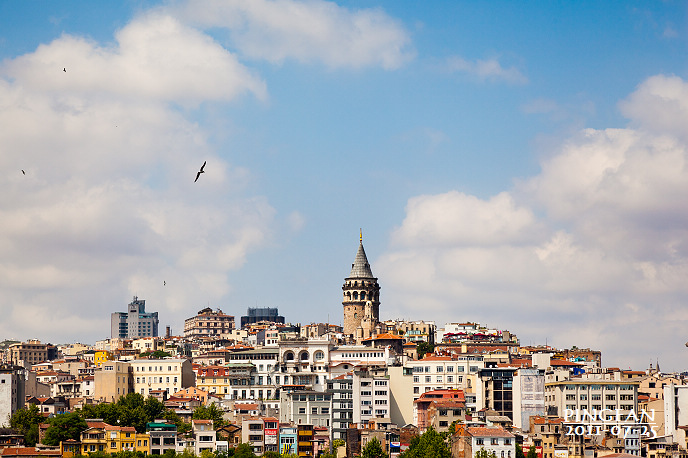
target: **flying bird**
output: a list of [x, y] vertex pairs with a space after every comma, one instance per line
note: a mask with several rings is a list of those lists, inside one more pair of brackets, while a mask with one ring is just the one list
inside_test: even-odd
[[26, 174], [24, 170], [23, 169], [21, 170], [23, 175], [25, 175]]
[[197, 173], [196, 177], [194, 181], [194, 184], [197, 181], [202, 173], [206, 173], [204, 172], [204, 168], [205, 166], [207, 161], [204, 161], [203, 165]]
[[164, 286], [166, 285], [166, 281], [163, 282]]
[[66, 68], [63, 68], [63, 71], [66, 72]]

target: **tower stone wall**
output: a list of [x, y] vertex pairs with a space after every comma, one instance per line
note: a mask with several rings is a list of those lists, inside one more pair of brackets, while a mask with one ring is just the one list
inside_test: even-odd
[[[343, 287], [343, 310], [344, 316], [343, 329], [344, 335], [357, 335], [357, 329], [365, 325], [366, 328], [375, 326], [379, 321], [379, 302], [380, 287], [370, 268], [361, 240], [350, 275], [345, 279]], [[364, 329], [362, 334], [369, 335], [371, 330]], [[366, 312], [366, 305], [369, 306]]]

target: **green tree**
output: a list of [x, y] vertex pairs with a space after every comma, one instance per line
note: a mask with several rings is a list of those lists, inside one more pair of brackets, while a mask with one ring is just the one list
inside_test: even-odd
[[451, 453], [443, 435], [437, 432], [433, 427], [429, 427], [427, 431], [420, 436], [414, 437], [410, 442], [409, 449], [401, 454], [402, 458], [424, 458], [428, 457], [439, 458], [451, 458]]
[[158, 350], [154, 351], [144, 352], [139, 354], [139, 358], [160, 359], [161, 359], [172, 356], [172, 354], [168, 352], [161, 350]]
[[387, 454], [383, 448], [381, 442], [377, 438], [373, 438], [368, 441], [361, 451], [361, 458], [386, 458]]
[[237, 446], [234, 453], [234, 458], [257, 458], [252, 448], [249, 444], [243, 443]]
[[527, 454], [527, 458], [537, 458], [537, 454], [534, 446], [531, 446]]
[[272, 451], [267, 451], [261, 456], [264, 458], [279, 458], [280, 456], [278, 452]]
[[339, 439], [334, 439], [332, 443], [332, 448], [336, 450], [338, 448], [342, 446], [345, 446], [346, 444], [344, 440], [345, 439], [337, 438]]
[[434, 345], [430, 344], [427, 342], [418, 342], [417, 346], [417, 350], [419, 358], [420, 359], [422, 359], [425, 354], [434, 352]]
[[169, 449], [165, 451], [165, 452], [163, 455], [164, 458], [175, 458], [176, 454], [175, 450]]
[[221, 428], [225, 424], [223, 416], [224, 412], [214, 404], [209, 405], [202, 405], [195, 408], [192, 414], [192, 419], [201, 420], [212, 420], [214, 425], [215, 429]]
[[47, 422], [51, 425], [47, 428], [43, 442], [45, 445], [56, 446], [61, 442], [69, 439], [78, 440], [80, 439], [80, 433], [88, 428], [84, 419], [80, 417], [77, 412], [71, 412], [58, 415], [52, 418]]
[[189, 449], [185, 449], [184, 451], [176, 455], [177, 458], [197, 458], [195, 454]]
[[206, 449], [205, 449], [201, 451], [201, 453], [200, 458], [216, 458], [216, 456], [214, 452], [210, 450]]
[[475, 454], [475, 458], [496, 458], [496, 453], [493, 451], [488, 452], [488, 451], [483, 448], [485, 447], [481, 447], [480, 450], [476, 451]]
[[516, 450], [516, 454], [515, 458], [526, 458], [525, 454], [521, 445], [517, 443], [515, 445]]
[[29, 405], [15, 411], [10, 420], [10, 427], [24, 436], [25, 445], [30, 446], [34, 446], [38, 441], [38, 425], [43, 422], [44, 418], [35, 404], [29, 404]]

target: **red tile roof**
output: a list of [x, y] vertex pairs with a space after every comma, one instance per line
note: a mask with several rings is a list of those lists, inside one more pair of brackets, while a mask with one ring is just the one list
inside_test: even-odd
[[466, 430], [471, 436], [476, 437], [504, 437], [511, 438], [515, 437], [513, 434], [501, 428], [477, 427], [467, 427]]

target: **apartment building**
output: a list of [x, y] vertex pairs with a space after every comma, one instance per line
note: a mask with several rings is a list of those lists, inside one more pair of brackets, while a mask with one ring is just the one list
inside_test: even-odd
[[419, 399], [422, 393], [437, 390], [452, 389], [464, 391], [466, 406], [469, 411], [476, 411], [483, 407], [483, 392], [479, 378], [479, 373], [486, 366], [482, 356], [436, 356], [432, 355], [419, 360], [411, 360], [404, 363], [404, 373], [410, 373], [411, 377], [413, 400]]
[[572, 379], [554, 382], [545, 382], [545, 404], [548, 414], [564, 417], [567, 409], [574, 412], [585, 409], [589, 411], [596, 410], [608, 409], [614, 412], [618, 409], [623, 412], [636, 411], [638, 403], [637, 395], [638, 381], [627, 381], [586, 378], [572, 378]]
[[14, 412], [24, 406], [25, 400], [25, 387], [24, 383], [26, 370], [22, 367], [9, 365], [2, 365], [0, 368], [0, 427], [9, 426], [9, 419]]
[[134, 391], [148, 397], [153, 390], [165, 390], [168, 394], [168, 396], [188, 387], [194, 386], [195, 382], [195, 375], [193, 371], [191, 361], [184, 359], [142, 359], [130, 361]]
[[152, 422], [147, 424], [146, 429], [150, 439], [150, 455], [163, 455], [168, 450], [175, 451], [176, 447], [177, 432], [177, 428], [175, 424], [160, 422]]
[[101, 402], [115, 402], [122, 396], [126, 395], [134, 390], [131, 365], [127, 362], [121, 361], [105, 361], [100, 368], [96, 369], [94, 376], [94, 400]]
[[452, 458], [470, 458], [474, 457], [476, 452], [483, 449], [489, 453], [493, 453], [498, 458], [515, 458], [516, 454], [515, 446], [516, 442], [514, 434], [511, 433], [502, 428], [496, 427], [468, 427], [460, 425], [452, 436], [451, 441]]
[[280, 422], [291, 422], [297, 425], [306, 425], [330, 427], [330, 423], [332, 406], [332, 393], [318, 392], [311, 390], [299, 390], [301, 389], [289, 390], [283, 389], [280, 393], [280, 406], [279, 410], [280, 418]]
[[199, 311], [196, 316], [186, 319], [184, 323], [184, 338], [191, 340], [198, 340], [204, 338], [216, 338], [231, 333], [235, 326], [234, 316], [225, 314], [220, 309], [214, 310], [208, 307]]
[[10, 363], [28, 368], [35, 364], [53, 359], [57, 356], [57, 347], [49, 344], [44, 344], [37, 340], [30, 340], [23, 343], [17, 343], [11, 344], [7, 350], [6, 360]]
[[111, 339], [120, 339], [146, 337], [157, 337], [159, 323], [158, 312], [153, 312], [147, 313], [145, 309], [145, 300], [140, 300], [134, 295], [132, 302], [128, 306], [127, 312], [115, 312], [111, 314]]

